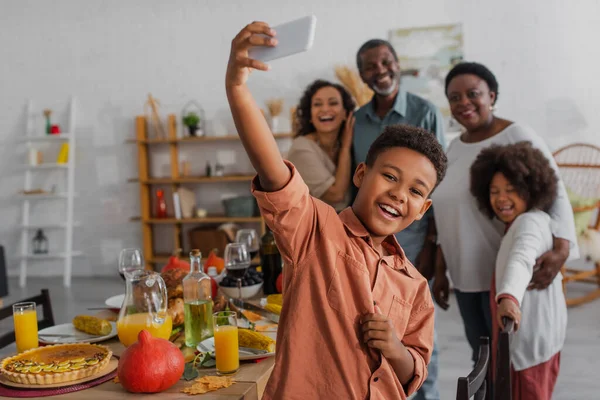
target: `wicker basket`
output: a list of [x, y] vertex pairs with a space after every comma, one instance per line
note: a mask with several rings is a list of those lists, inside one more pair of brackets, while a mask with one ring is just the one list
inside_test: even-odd
[[231, 198], [223, 200], [223, 204], [225, 209], [225, 215], [228, 217], [236, 217], [241, 218], [259, 216], [259, 211], [258, 206], [256, 200], [253, 196], [241, 196], [239, 197]]

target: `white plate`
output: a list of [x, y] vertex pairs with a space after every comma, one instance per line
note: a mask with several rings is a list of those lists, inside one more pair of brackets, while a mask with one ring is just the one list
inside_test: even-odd
[[120, 295], [112, 296], [105, 301], [105, 304], [110, 307], [116, 309], [121, 309], [121, 307], [125, 297], [125, 293]]
[[[117, 327], [115, 322], [110, 322], [112, 329], [110, 334], [103, 336], [92, 335], [76, 330], [72, 323], [67, 323], [46, 328], [38, 332], [39, 342], [45, 344], [81, 343], [95, 343], [104, 341], [113, 338], [117, 335]], [[51, 335], [66, 335], [63, 337], [58, 337], [50, 336], [44, 337], [44, 334]]]
[[[239, 351], [239, 359], [242, 361], [259, 359], [263, 358], [275, 356], [275, 352], [267, 353], [259, 355], [243, 351]], [[214, 357], [214, 337], [210, 337], [201, 342], [202, 343], [197, 346], [197, 350], [203, 353], [208, 349], [212, 357]], [[202, 344], [206, 349], [202, 348]]]

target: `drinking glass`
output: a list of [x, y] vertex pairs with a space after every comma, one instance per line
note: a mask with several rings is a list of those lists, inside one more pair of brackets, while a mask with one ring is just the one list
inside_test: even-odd
[[239, 243], [231, 243], [226, 245], [224, 252], [224, 260], [228, 275], [238, 280], [237, 281], [237, 285], [239, 294], [239, 300], [242, 301], [242, 280], [246, 272], [250, 265], [251, 260], [245, 244]]
[[24, 351], [38, 347], [38, 324], [36, 308], [36, 304], [33, 302], [25, 302], [21, 303], [13, 304], [13, 315], [17, 352], [20, 353]]
[[118, 265], [119, 272], [123, 280], [127, 279], [126, 278], [125, 274], [130, 273], [136, 270], [141, 270], [145, 269], [142, 254], [140, 249], [134, 248], [128, 248], [121, 250], [119, 256], [119, 267]]
[[260, 247], [258, 235], [254, 229], [240, 229], [237, 233], [235, 242], [245, 244], [248, 251], [250, 255], [250, 260], [254, 259], [258, 253]]
[[213, 313], [214, 325], [214, 343], [217, 375], [227, 375], [235, 373], [239, 370], [239, 349], [238, 338], [237, 315], [234, 311]]

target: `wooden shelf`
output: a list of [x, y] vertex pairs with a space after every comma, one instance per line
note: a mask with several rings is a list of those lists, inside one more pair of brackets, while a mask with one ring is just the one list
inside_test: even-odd
[[248, 182], [252, 180], [255, 175], [230, 175], [228, 176], [215, 177], [199, 176], [194, 176], [174, 178], [151, 178], [141, 181], [137, 178], [128, 179], [128, 182], [139, 182], [143, 184], [175, 184], [188, 183], [192, 184], [199, 183], [207, 183], [230, 182]]
[[[187, 228], [205, 224], [244, 223], [260, 224], [260, 231], [263, 235], [267, 229], [261, 216], [240, 218], [211, 214], [203, 218], [188, 218], [178, 219], [174, 217], [173, 206], [169, 211], [170, 218], [153, 218], [153, 193], [155, 188], [151, 185], [161, 185], [170, 186], [169, 191], [173, 193], [181, 189], [181, 185], [188, 185], [225, 182], [226, 183], [245, 182], [247, 191], [250, 192], [250, 183], [255, 174], [242, 174], [223, 176], [182, 176], [180, 168], [180, 160], [179, 153], [182, 149], [181, 144], [191, 144], [211, 146], [210, 151], [215, 151], [219, 144], [228, 143], [241, 143], [239, 136], [235, 134], [222, 136], [184, 137], [176, 137], [179, 118], [176, 114], [168, 114], [166, 124], [166, 138], [161, 139], [149, 138], [150, 120], [145, 116], [136, 116], [135, 121], [136, 138], [125, 141], [136, 145], [138, 160], [138, 178], [129, 178], [127, 182], [137, 182], [139, 187], [140, 205], [139, 215], [129, 219], [141, 223], [143, 254], [147, 268], [156, 268], [157, 264], [167, 264], [171, 254], [155, 254], [154, 239], [158, 227], [168, 227], [174, 241], [167, 246], [177, 249], [187, 246], [185, 235]], [[158, 177], [150, 177], [151, 155], [152, 149], [151, 145], [165, 145], [168, 150], [170, 172], [163, 172], [168, 176]], [[274, 134], [275, 139], [289, 139], [293, 137], [292, 133]], [[202, 200], [199, 201], [195, 206], [202, 207]], [[195, 172], [202, 173], [203, 169]], [[161, 232], [163, 236], [167, 233]]]
[[[176, 143], [183, 144], [204, 143], [213, 142], [234, 141], [238, 141], [240, 140], [238, 135], [227, 135], [223, 136], [204, 136], [200, 137], [166, 138], [167, 139], [159, 138], [144, 139], [142, 140], [130, 139], [126, 140], [126, 143], [130, 143], [153, 144], [172, 144]], [[280, 134], [274, 134], [275, 139], [280, 139], [293, 138], [294, 135], [291, 133], [284, 133]]]

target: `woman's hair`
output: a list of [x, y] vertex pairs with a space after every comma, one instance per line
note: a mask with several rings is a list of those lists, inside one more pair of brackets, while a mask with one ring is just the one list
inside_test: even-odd
[[[323, 80], [316, 80], [306, 88], [296, 109], [296, 118], [295, 129], [296, 137], [306, 135], [315, 132], [315, 128], [311, 121], [311, 113], [312, 99], [316, 92], [322, 88], [327, 87], [332, 87], [338, 90], [341, 96], [343, 107], [347, 113], [353, 111], [354, 111], [356, 105], [350, 94], [341, 85]], [[345, 124], [345, 120], [340, 127], [340, 133], [343, 129]]]
[[532, 147], [531, 142], [524, 141], [504, 146], [494, 145], [484, 149], [480, 152], [470, 169], [470, 191], [477, 201], [479, 209], [489, 217], [493, 218], [495, 214], [490, 203], [490, 186], [492, 179], [496, 173], [502, 173], [511, 184], [521, 198], [525, 200], [528, 210], [534, 208], [548, 212], [557, 197], [558, 178], [549, 161], [541, 151]]
[[453, 67], [446, 76], [445, 83], [445, 92], [447, 96], [448, 88], [450, 83], [455, 77], [468, 74], [475, 75], [486, 82], [491, 92], [495, 93], [494, 105], [496, 103], [499, 95], [498, 90], [499, 86], [495, 76], [488, 68], [481, 64], [474, 62], [461, 62]]

